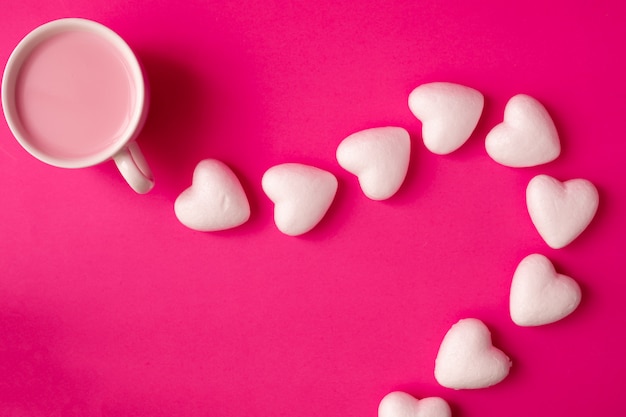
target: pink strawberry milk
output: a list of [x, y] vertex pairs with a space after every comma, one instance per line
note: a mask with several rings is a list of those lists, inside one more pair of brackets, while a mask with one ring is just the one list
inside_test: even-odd
[[77, 168], [94, 165], [109, 159], [113, 159], [130, 186], [140, 193], [148, 192], [153, 186], [152, 174], [134, 140], [144, 123], [147, 111], [146, 91], [143, 73], [138, 61], [126, 43], [114, 32], [98, 23], [84, 19], [61, 19], [42, 25], [26, 36], [15, 49], [7, 64], [3, 78], [3, 107], [8, 124], [20, 144], [34, 156], [49, 164], [67, 168]]

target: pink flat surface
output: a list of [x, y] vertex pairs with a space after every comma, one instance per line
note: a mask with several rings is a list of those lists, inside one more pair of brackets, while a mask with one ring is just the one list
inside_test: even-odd
[[[27, 0], [5, 5], [0, 33], [0, 58], [4, 63], [21, 37], [44, 21], [71, 16], [91, 18], [107, 25], [126, 39], [144, 62], [152, 88], [152, 110], [139, 141], [158, 181], [150, 195], [136, 195], [123, 181], [112, 162], [78, 171], [51, 167], [31, 158], [14, 140], [5, 123], [0, 123], [0, 416], [375, 416], [379, 400], [391, 390], [404, 390], [418, 397], [441, 396], [450, 402], [454, 416], [619, 415], [626, 413], [623, 391], [626, 368], [625, 192], [626, 136], [626, 5], [623, 1], [577, 2], [418, 2], [202, 2], [96, 0], [50, 1]], [[411, 132], [413, 148], [408, 178], [400, 192], [385, 203], [364, 198], [354, 177], [337, 166], [334, 156], [339, 141], [356, 130], [385, 125], [403, 126]], [[337, 198], [326, 218], [312, 233], [296, 238], [281, 235], [272, 222], [272, 205], [260, 188], [261, 175], [272, 165], [285, 162], [305, 162], [334, 172], [340, 183]], [[537, 168], [513, 169], [497, 165], [484, 151], [484, 136], [500, 119], [509, 96], [527, 92], [546, 105], [560, 132], [564, 152], [557, 161]], [[529, 179], [543, 172], [562, 180], [585, 177], [597, 185], [602, 199], [597, 217], [580, 238], [564, 249], [551, 251], [539, 237], [526, 213], [524, 193]], [[407, 96], [418, 84], [445, 80], [471, 86], [485, 93], [486, 107], [476, 132], [460, 150], [448, 156], [433, 156], [421, 144], [421, 123], [408, 111]], [[438, 386], [432, 372], [440, 340], [451, 325], [463, 317], [481, 318], [492, 330], [495, 344], [513, 359], [512, 372], [503, 383], [484, 390], [455, 391]], [[194, 166], [204, 158], [220, 158], [238, 174], [251, 201], [252, 219], [240, 228], [218, 233], [197, 233], [182, 226], [173, 215], [173, 201], [190, 183]], [[508, 292], [513, 270], [524, 255], [542, 253], [581, 284], [584, 299], [578, 310], [561, 322], [538, 328], [517, 328], [508, 316]]]

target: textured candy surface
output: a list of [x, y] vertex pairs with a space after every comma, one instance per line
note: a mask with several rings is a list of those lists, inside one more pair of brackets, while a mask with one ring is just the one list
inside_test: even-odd
[[480, 92], [472, 88], [457, 84], [446, 82], [434, 82], [418, 86], [409, 94], [409, 107], [411, 111], [422, 123], [422, 138], [427, 149], [436, 154], [448, 154], [460, 148], [469, 138], [476, 127], [482, 113], [484, 105], [484, 97]]
[[506, 105], [504, 113], [504, 121], [493, 128], [488, 134], [485, 141], [485, 146], [488, 154], [497, 162], [503, 165], [513, 167], [529, 167], [544, 164], [552, 161], [559, 156], [561, 148], [558, 133], [552, 119], [543, 105], [531, 96], [520, 94], [511, 98]]
[[555, 249], [559, 249], [565, 247], [575, 239], [585, 230], [592, 220], [597, 210], [599, 202], [599, 195], [597, 189], [590, 181], [583, 179], [572, 179], [562, 183], [554, 178], [547, 175], [538, 175], [531, 180], [527, 186], [526, 195], [527, 208], [532, 221], [540, 235], [549, 246]]
[[536, 326], [555, 322], [571, 314], [578, 306], [581, 300], [581, 291], [579, 285], [570, 277], [557, 273], [549, 259], [539, 254], [532, 254], [522, 260], [515, 271], [511, 285], [510, 296], [510, 314], [513, 322], [521, 326]]
[[491, 334], [486, 325], [478, 319], [468, 318], [461, 320], [452, 326], [445, 336], [440, 346], [435, 363], [435, 378], [443, 386], [455, 389], [471, 389], [484, 388], [499, 383], [508, 375], [511, 365], [511, 361], [503, 352], [492, 345]]
[[396, 391], [388, 394], [381, 400], [378, 410], [378, 417], [451, 417], [451, 410], [447, 402], [443, 399], [439, 397], [431, 397], [418, 399], [404, 392]]
[[339, 165], [346, 170], [357, 176], [362, 190], [366, 196], [373, 200], [383, 200], [391, 197], [398, 191], [405, 179], [409, 165], [410, 153], [410, 135], [405, 129], [398, 127], [379, 127], [356, 132], [344, 139], [337, 148], [336, 155]]
[[177, 197], [174, 206], [176, 216], [181, 223], [192, 229], [200, 231], [215, 231], [229, 229], [245, 223], [250, 218], [250, 208], [248, 200], [239, 180], [229, 167], [220, 161], [213, 159], [207, 159], [198, 163], [194, 171], [192, 185]]
[[293, 236], [299, 235], [307, 232], [314, 228], [323, 218], [333, 201], [338, 187], [338, 182], [334, 175], [327, 171], [312, 166], [295, 163], [287, 163], [274, 166], [266, 171], [262, 179], [262, 187], [267, 196], [274, 204], [274, 220], [278, 229], [285, 234]]

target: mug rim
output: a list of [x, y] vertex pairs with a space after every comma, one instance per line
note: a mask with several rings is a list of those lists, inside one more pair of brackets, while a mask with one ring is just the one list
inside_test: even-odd
[[[25, 150], [38, 159], [50, 165], [66, 168], [80, 168], [95, 165], [108, 160], [120, 151], [135, 137], [142, 126], [147, 112], [146, 99], [146, 89], [143, 70], [138, 59], [130, 47], [116, 32], [100, 23], [92, 20], [81, 18], [62, 18], [42, 24], [27, 34], [16, 46], [8, 59], [2, 79], [2, 104], [5, 118], [10, 129], [16, 139]], [[127, 126], [116, 141], [99, 152], [85, 156], [66, 158], [48, 154], [32, 144], [21, 123], [15, 100], [16, 81], [24, 62], [30, 55], [36, 46], [55, 35], [62, 33], [76, 30], [89, 32], [97, 35], [112, 45], [122, 57], [133, 82], [133, 87], [135, 98], [135, 103]]]

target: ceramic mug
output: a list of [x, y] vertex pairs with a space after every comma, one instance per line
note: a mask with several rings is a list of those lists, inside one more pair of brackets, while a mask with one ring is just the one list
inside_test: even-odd
[[78, 18], [68, 18], [52, 21], [36, 28], [20, 41], [7, 62], [2, 81], [2, 103], [5, 117], [11, 131], [21, 146], [38, 159], [51, 165], [66, 168], [79, 168], [92, 166], [113, 158], [123, 177], [136, 192], [145, 193], [151, 190], [154, 184], [152, 173], [135, 141], [146, 119], [149, 101], [147, 83], [140, 63], [126, 42], [112, 30], [96, 22]]

